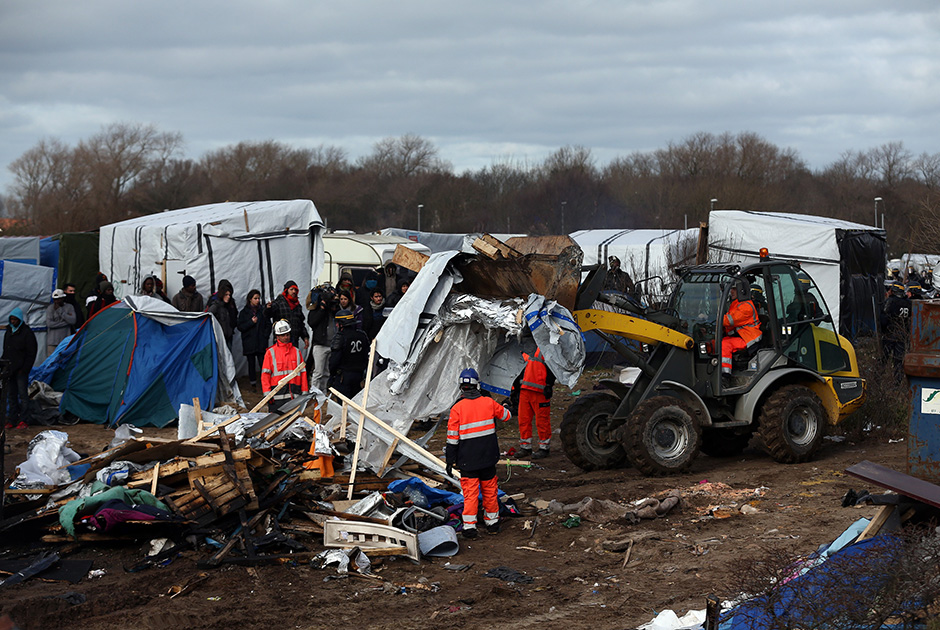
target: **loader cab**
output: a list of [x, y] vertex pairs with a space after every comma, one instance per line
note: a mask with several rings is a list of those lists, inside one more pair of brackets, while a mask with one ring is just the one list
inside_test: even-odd
[[[798, 366], [820, 374], [831, 374], [850, 369], [852, 361], [835, 330], [831, 315], [815, 282], [795, 264], [783, 261], [764, 260], [750, 265], [728, 264], [707, 264], [685, 269], [670, 302], [670, 310], [679, 320], [678, 330], [694, 339], [698, 377], [712, 383], [712, 391], [726, 393], [743, 393], [772, 368]], [[762, 335], [759, 340], [732, 355], [732, 381], [720, 382], [719, 371], [722, 339], [725, 335], [723, 318], [732, 303], [731, 288], [746, 286], [747, 296], [738, 295], [739, 300], [750, 299], [755, 305]]]

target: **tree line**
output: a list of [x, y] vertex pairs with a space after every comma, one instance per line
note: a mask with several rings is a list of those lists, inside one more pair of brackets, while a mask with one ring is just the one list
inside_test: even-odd
[[586, 146], [564, 146], [534, 165], [509, 159], [497, 161], [479, 170], [456, 173], [432, 142], [413, 133], [379, 140], [369, 154], [352, 161], [341, 146], [296, 148], [277, 141], [243, 142], [208, 152], [197, 160], [183, 156], [183, 136], [145, 124], [114, 123], [72, 147], [54, 138], [42, 139], [8, 166], [15, 178], [3, 200], [8, 215], [19, 220], [11, 233], [38, 234], [93, 230], [108, 223], [166, 210], [222, 201], [311, 198], [331, 228], [369, 231], [390, 226], [417, 229], [441, 232], [508, 232], [556, 234], [591, 228], [680, 228], [706, 221], [709, 210], [723, 208], [802, 213], [833, 217], [868, 225], [884, 220], [891, 252], [940, 252], [940, 228], [935, 227], [940, 179], [940, 153], [914, 155], [899, 141], [864, 150], [845, 150], [835, 162], [814, 172], [793, 149], [778, 147], [754, 133], [697, 133], [656, 150], [630, 153], [601, 166]]

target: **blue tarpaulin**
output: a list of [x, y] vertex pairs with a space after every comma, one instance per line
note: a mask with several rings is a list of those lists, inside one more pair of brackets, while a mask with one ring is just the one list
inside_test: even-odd
[[90, 422], [114, 425], [128, 423], [137, 426], [164, 426], [176, 418], [181, 404], [190, 404], [197, 396], [205, 408], [214, 408], [219, 377], [216, 340], [210, 315], [169, 322], [166, 318], [136, 311], [124, 302], [118, 302], [96, 314], [67, 344], [63, 343], [49, 359], [33, 371], [32, 379], [47, 382], [54, 390], [63, 392], [60, 408]]

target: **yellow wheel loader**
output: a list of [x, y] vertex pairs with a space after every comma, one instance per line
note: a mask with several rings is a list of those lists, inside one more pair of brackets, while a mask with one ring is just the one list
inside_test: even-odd
[[[739, 455], [756, 432], [773, 460], [787, 464], [809, 460], [820, 446], [828, 425], [836, 424], [862, 404], [866, 390], [851, 343], [838, 334], [816, 284], [796, 263], [765, 258], [753, 264], [706, 264], [679, 269], [681, 278], [664, 311], [649, 312], [629, 296], [601, 291], [606, 271], [602, 266], [592, 271], [579, 288], [573, 315], [583, 331], [594, 330], [640, 371], [635, 382], [601, 381], [605, 389], [582, 396], [566, 411], [561, 427], [561, 438], [567, 457], [580, 468], [590, 470], [632, 465], [647, 476], [686, 472], [700, 451], [715, 457]], [[722, 319], [729, 307], [733, 288], [743, 300], [750, 296], [759, 315], [761, 339], [732, 355], [732, 373], [721, 375]], [[593, 307], [597, 300], [618, 308], [614, 312]]]

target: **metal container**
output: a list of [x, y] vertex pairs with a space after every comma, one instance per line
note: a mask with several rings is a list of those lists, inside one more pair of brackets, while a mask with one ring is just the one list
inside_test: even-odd
[[904, 369], [909, 378], [912, 400], [908, 439], [908, 451], [907, 474], [934, 483], [940, 483], [940, 300], [916, 300], [912, 302], [911, 347], [904, 360]]

